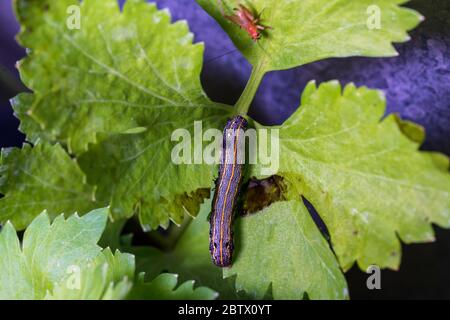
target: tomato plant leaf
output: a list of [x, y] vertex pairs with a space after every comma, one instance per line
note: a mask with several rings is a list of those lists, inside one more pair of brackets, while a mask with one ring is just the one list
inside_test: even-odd
[[62, 212], [69, 214], [76, 212], [83, 214], [99, 206], [94, 197], [94, 188], [86, 184], [86, 176], [60, 145], [51, 145], [43, 143], [32, 148], [29, 144], [24, 144], [22, 149], [12, 148], [2, 150], [0, 158], [0, 191], [4, 196], [0, 201], [0, 221], [4, 222], [8, 220], [12, 221], [17, 230], [22, 230], [38, 215], [44, 210], [47, 210], [48, 215], [53, 218]]
[[416, 141], [423, 141], [423, 133], [417, 125], [399, 120], [398, 116], [390, 115], [383, 119], [385, 111], [385, 98], [381, 92], [363, 87], [357, 88], [352, 84], [347, 85], [343, 91], [336, 80], [322, 84], [318, 89], [313, 81], [306, 88], [302, 97], [301, 107], [280, 127], [280, 174], [291, 183], [291, 190], [296, 190], [289, 196], [297, 198], [301, 193], [312, 203], [328, 227], [334, 249], [344, 270], [349, 269], [355, 260], [364, 271], [371, 264], [397, 269], [400, 262], [400, 240], [406, 243], [434, 241], [432, 222], [442, 227], [450, 227], [450, 187], [449, 162], [446, 156], [436, 153], [418, 151], [419, 145]]
[[[217, 20], [233, 41], [237, 47], [253, 65], [260, 65], [265, 71], [287, 69], [330, 57], [369, 56], [393, 56], [398, 54], [391, 42], [403, 42], [410, 39], [406, 32], [412, 29], [424, 18], [416, 12], [410, 9], [399, 6], [408, 0], [339, 0], [335, 1], [315, 0], [290, 1], [286, 0], [255, 0], [244, 2], [237, 0], [196, 0], [211, 15]], [[255, 17], [260, 14], [261, 24], [273, 28], [263, 32], [260, 40], [254, 42], [244, 30], [240, 30], [238, 25], [228, 20], [223, 16], [236, 14], [232, 10], [240, 4], [244, 4], [252, 11]]]

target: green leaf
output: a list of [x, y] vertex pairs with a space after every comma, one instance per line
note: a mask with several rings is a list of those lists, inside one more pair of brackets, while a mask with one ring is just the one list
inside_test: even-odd
[[[223, 273], [227, 278], [223, 279], [222, 270], [212, 264], [208, 249], [209, 225], [207, 219], [210, 209], [210, 200], [202, 206], [201, 212], [183, 233], [173, 250], [165, 253], [151, 247], [134, 247], [128, 250], [137, 256], [137, 270], [145, 272], [148, 279], [155, 277], [163, 270], [179, 274], [182, 281], [193, 279], [200, 285], [210, 287], [219, 293], [219, 299], [254, 298], [258, 299], [267, 297], [266, 293], [271, 285], [273, 298], [290, 299], [301, 299], [306, 291], [312, 299], [329, 298], [345, 298], [347, 293], [345, 281], [336, 260], [327, 243], [323, 238], [303, 205], [295, 201], [277, 203], [262, 211], [245, 218], [238, 219], [235, 229], [236, 241], [236, 251], [232, 269]], [[288, 241], [291, 245], [285, 246]]]
[[76, 211], [81, 214], [88, 212], [98, 206], [94, 197], [94, 188], [86, 184], [86, 177], [75, 162], [71, 159], [60, 145], [51, 145], [43, 143], [33, 148], [29, 145], [25, 144], [22, 149], [13, 148], [2, 150], [0, 160], [0, 193], [5, 195], [0, 200], [0, 222], [11, 220], [18, 230], [22, 230], [39, 214], [45, 209], [52, 219], [62, 212], [70, 214]]
[[176, 289], [177, 275], [162, 275], [150, 282], [143, 283], [143, 273], [137, 281], [133, 283], [135, 268], [134, 255], [117, 251], [113, 254], [109, 248], [103, 250], [97, 244], [105, 228], [109, 209], [97, 209], [81, 217], [74, 215], [65, 220], [63, 215], [58, 216], [51, 225], [49, 217], [45, 212], [35, 218], [26, 230], [21, 244], [12, 223], [8, 221], [0, 232], [0, 249], [2, 253], [0, 261], [0, 299], [15, 299], [84, 300], [113, 299], [213, 299], [218, 295], [213, 291], [205, 287], [193, 288], [194, 281], [186, 282]]
[[144, 277], [142, 275], [128, 297], [128, 299], [151, 300], [211, 300], [217, 298], [217, 293], [210, 289], [205, 287], [194, 288], [195, 281], [186, 281], [177, 288], [178, 276], [175, 274], [161, 274], [150, 282], [144, 282]]
[[96, 195], [100, 202], [110, 203], [113, 219], [120, 219], [129, 218], [134, 214], [138, 215], [141, 224], [145, 230], [155, 229], [159, 226], [166, 228], [171, 220], [177, 224], [181, 223], [186, 212], [194, 217], [198, 212], [200, 203], [209, 195], [209, 190], [216, 172], [215, 166], [204, 164], [173, 164], [171, 160], [171, 149], [173, 145], [170, 141], [170, 133], [173, 127], [163, 129], [167, 138], [160, 138], [161, 144], [153, 147], [152, 142], [156, 135], [163, 134], [163, 130], [143, 136], [117, 135], [99, 144], [91, 146], [90, 150], [79, 158], [80, 165], [89, 178], [89, 183], [98, 186]]
[[385, 112], [385, 99], [381, 92], [363, 87], [358, 89], [351, 83], [343, 91], [336, 81], [322, 84], [318, 89], [312, 81], [306, 88], [302, 97], [301, 107], [280, 127], [280, 164], [279, 173], [292, 184], [289, 197], [297, 199], [300, 193], [312, 203], [328, 227], [334, 249], [344, 270], [349, 269], [355, 260], [364, 271], [371, 264], [397, 269], [399, 265], [401, 249], [400, 240], [406, 243], [434, 241], [432, 222], [442, 227], [450, 228], [450, 180], [448, 158], [437, 153], [419, 152], [417, 142], [423, 139], [419, 128], [410, 124], [400, 123], [397, 116], [389, 116], [381, 120]]
[[52, 294], [48, 293], [45, 298], [49, 300], [95, 300], [104, 299], [113, 300], [124, 299], [129, 293], [132, 287], [132, 282], [134, 275], [134, 256], [130, 254], [125, 254], [118, 251], [113, 255], [110, 249], [106, 249], [101, 253], [90, 263], [83, 265], [82, 269], [78, 267], [69, 271], [73, 272], [67, 276], [54, 287]]
[[402, 133], [414, 142], [418, 143], [420, 146], [425, 140], [425, 128], [413, 122], [406, 120], [400, 119], [402, 118], [398, 115], [395, 114], [393, 115]]
[[[424, 18], [416, 12], [410, 9], [398, 7], [408, 0], [338, 0], [334, 1], [322, 0], [305, 0], [299, 1], [277, 0], [253, 0], [243, 2], [239, 0], [196, 0], [204, 9], [219, 22], [238, 48], [250, 62], [254, 66], [259, 66], [265, 71], [287, 69], [330, 57], [369, 56], [369, 57], [398, 55], [391, 42], [403, 42], [410, 39], [406, 32], [412, 29]], [[252, 9], [255, 15], [261, 14], [262, 24], [273, 28], [264, 32], [260, 40], [253, 42], [246, 32], [223, 16], [232, 14], [238, 4], [243, 4]], [[369, 29], [368, 22], [372, 22], [373, 8], [379, 9], [381, 20], [380, 29]]]
[[239, 297], [235, 292], [233, 279], [223, 279], [222, 270], [212, 264], [208, 248], [209, 230], [209, 223], [207, 219], [211, 208], [211, 200], [205, 202], [202, 206], [199, 214], [189, 225], [177, 241], [175, 246], [172, 251], [164, 252], [152, 247], [135, 247], [125, 249], [136, 256], [136, 268], [138, 272], [145, 272], [147, 280], [153, 279], [163, 271], [178, 274], [180, 277], [179, 281], [184, 282], [190, 280], [194, 280], [198, 285], [208, 287], [218, 292], [220, 299], [235, 299]]
[[[204, 93], [199, 80], [202, 64], [203, 44], [192, 44], [193, 37], [184, 21], [171, 24], [168, 11], [158, 11], [154, 4], [148, 4], [143, 0], [128, 0], [121, 12], [116, 0], [85, 0], [81, 4], [76, 0], [44, 1], [16, 0], [16, 11], [22, 27], [18, 42], [30, 49], [29, 56], [20, 63], [20, 72], [24, 83], [35, 93], [20, 96], [14, 101], [15, 109], [22, 122], [21, 128], [33, 142], [40, 139], [60, 142], [68, 147], [70, 153], [78, 156], [88, 150], [79, 161], [83, 171], [87, 174], [90, 184], [98, 186], [97, 199], [102, 203], [111, 203], [111, 212], [115, 219], [127, 218], [137, 213], [145, 229], [167, 226], [170, 220], [180, 224], [186, 210], [194, 216], [203, 199], [204, 189], [210, 187], [214, 172], [214, 166], [204, 164], [176, 165], [172, 163], [171, 151], [175, 144], [170, 138], [175, 129], [186, 129], [194, 138], [194, 120], [202, 120], [203, 131], [209, 128], [222, 128], [232, 109], [227, 106], [211, 102]], [[67, 20], [74, 17], [66, 12], [70, 5], [79, 5], [81, 17], [80, 29], [67, 28]]]
[[10, 102], [13, 108], [15, 117], [21, 120], [20, 122], [19, 129], [22, 133], [26, 134], [26, 140], [37, 144], [40, 140], [49, 141], [53, 140], [51, 132], [45, 131], [45, 127], [41, 127], [40, 124], [33, 120], [30, 116], [29, 110], [33, 102], [34, 95], [30, 93], [21, 93], [17, 95], [17, 96], [10, 100]]
[[[53, 139], [67, 143], [69, 150], [75, 153], [85, 150], [90, 142], [97, 142], [96, 133], [110, 134], [127, 132], [131, 129], [147, 128], [157, 131], [164, 121], [176, 121], [178, 117], [200, 118], [205, 113], [217, 114], [226, 107], [209, 102], [202, 90], [199, 77], [202, 64], [203, 44], [192, 44], [192, 36], [184, 20], [171, 25], [168, 11], [157, 11], [155, 4], [148, 4], [141, 0], [128, 0], [121, 13], [116, 0], [94, 1], [62, 0], [57, 2], [46, 0], [38, 2], [27, 0], [16, 0], [16, 10], [22, 29], [18, 39], [23, 46], [30, 49], [30, 53], [20, 64], [21, 75], [26, 85], [34, 92], [32, 101], [24, 101], [31, 106], [23, 108], [21, 98], [17, 103], [21, 114], [26, 114], [40, 125], [41, 129], [51, 133]], [[80, 29], [72, 29], [67, 26], [73, 15], [68, 13], [70, 6], [78, 6], [80, 13]]]
[[[20, 243], [12, 224], [8, 221], [0, 233], [0, 251], [2, 255], [0, 262], [0, 299], [42, 299], [56, 287], [61, 289], [60, 281], [64, 280], [68, 272], [77, 268], [82, 269], [92, 260], [100, 254], [101, 250], [97, 243], [105, 227], [108, 213], [108, 209], [98, 209], [80, 218], [74, 214], [66, 220], [60, 214], [51, 225], [49, 217], [45, 212], [38, 216], [25, 231], [22, 246]], [[118, 278], [119, 273], [115, 271], [114, 279]]]
[[276, 202], [269, 207], [255, 214], [237, 220], [236, 233], [236, 252], [231, 269], [224, 269], [224, 276], [237, 275], [236, 282], [237, 289], [244, 289], [249, 296], [258, 299], [263, 298], [271, 287], [273, 299], [303, 299], [306, 293], [310, 299], [348, 299], [348, 291], [345, 279], [333, 254], [328, 244], [319, 231], [304, 205], [300, 201]]

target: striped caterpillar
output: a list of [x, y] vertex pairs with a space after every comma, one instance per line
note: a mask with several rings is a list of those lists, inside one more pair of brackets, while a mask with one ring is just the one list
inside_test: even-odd
[[227, 267], [231, 265], [234, 246], [233, 241], [233, 225], [234, 213], [243, 173], [245, 158], [245, 148], [241, 148], [245, 139], [244, 132], [248, 124], [246, 120], [240, 115], [228, 120], [224, 129], [222, 159], [219, 169], [219, 175], [216, 181], [216, 185], [212, 205], [212, 209], [210, 217], [210, 251], [212, 260], [214, 264], [220, 267]]

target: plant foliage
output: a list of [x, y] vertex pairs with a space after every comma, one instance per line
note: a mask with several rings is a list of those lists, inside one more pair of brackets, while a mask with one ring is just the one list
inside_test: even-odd
[[[269, 71], [291, 68], [329, 57], [397, 55], [392, 43], [409, 40], [407, 33], [423, 18], [416, 12], [401, 6], [405, 0], [312, 0], [298, 1], [276, 0], [252, 0], [245, 3], [269, 27], [256, 42], [226, 18], [238, 4], [236, 0], [196, 1], [219, 22], [254, 68], [247, 87], [235, 108], [211, 101], [204, 92], [200, 82], [204, 45], [194, 41], [185, 21], [172, 23], [168, 12], [142, 0], [127, 0], [122, 10], [115, 0], [15, 0], [15, 9], [22, 28], [17, 41], [28, 50], [28, 56], [19, 63], [21, 78], [33, 93], [22, 93], [11, 102], [29, 143], [21, 149], [4, 149], [0, 159], [0, 220], [4, 225], [0, 237], [0, 297], [11, 299], [210, 299], [218, 298], [348, 299], [348, 290], [343, 273], [356, 261], [362, 269], [372, 264], [396, 269], [400, 265], [401, 243], [434, 241], [432, 223], [450, 228], [450, 182], [448, 158], [438, 154], [418, 151], [424, 136], [423, 129], [394, 115], [385, 117], [385, 99], [381, 92], [350, 84], [343, 89], [335, 80], [317, 86], [313, 81], [304, 89], [300, 108], [283, 124], [274, 128], [280, 131], [280, 165], [277, 175], [287, 184], [275, 201], [249, 216], [236, 218], [236, 253], [232, 268], [223, 271], [213, 266], [208, 254], [208, 200], [217, 166], [197, 163], [176, 165], [171, 160], [173, 130], [184, 129], [195, 138], [195, 121], [200, 121], [204, 130], [211, 128], [222, 129], [227, 119], [237, 113], [245, 115], [264, 74]], [[145, 232], [176, 223], [170, 230], [183, 231], [164, 252], [154, 247], [135, 247], [119, 238], [125, 220], [136, 216]], [[303, 196], [313, 204], [330, 232], [330, 244], [325, 240], [302, 202]], [[367, 26], [369, 7], [381, 10], [381, 28], [372, 29]], [[68, 16], [80, 12], [80, 28], [68, 28]], [[259, 165], [248, 168], [254, 178], [265, 178]], [[23, 241], [17, 237], [16, 230], [25, 230]], [[269, 128], [251, 121], [256, 130]], [[103, 233], [103, 249], [97, 244]], [[113, 253], [107, 246], [122, 249]], [[194, 280], [202, 286], [194, 289]], [[104, 231], [109, 216], [110, 226]]]

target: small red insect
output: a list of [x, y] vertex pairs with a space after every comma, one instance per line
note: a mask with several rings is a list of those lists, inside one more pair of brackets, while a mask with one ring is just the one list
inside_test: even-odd
[[225, 18], [236, 24], [241, 28], [245, 30], [254, 41], [260, 40], [261, 36], [261, 32], [267, 29], [273, 29], [269, 26], [266, 26], [260, 23], [261, 22], [260, 13], [256, 17], [252, 10], [248, 8], [241, 4], [239, 4], [238, 8], [234, 8], [235, 12], [233, 15], [224, 15]]

